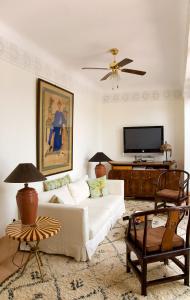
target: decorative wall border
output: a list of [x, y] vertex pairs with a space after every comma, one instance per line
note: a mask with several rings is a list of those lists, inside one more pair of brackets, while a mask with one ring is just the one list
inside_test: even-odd
[[[23, 39], [23, 46], [21, 46], [17, 43], [4, 37], [4, 35], [0, 35], [0, 59], [27, 71], [33, 74], [38, 78], [39, 77], [45, 80], [51, 81], [52, 83], [60, 86], [66, 89], [72, 89], [72, 90], [80, 88], [82, 90], [86, 93], [88, 89], [91, 91], [96, 88], [91, 82], [85, 79], [79, 74], [75, 71], [73, 71], [67, 67], [60, 61], [43, 50], [44, 49], [39, 48], [39, 56], [37, 53], [36, 55], [38, 47], [36, 46], [33, 48], [37, 48], [32, 52], [27, 45], [27, 42]], [[67, 73], [63, 70], [67, 69]], [[74, 76], [69, 74], [74, 73]]]
[[147, 90], [137, 91], [125, 92], [108, 94], [104, 94], [102, 100], [104, 104], [111, 103], [121, 103], [130, 102], [155, 101], [160, 101], [164, 100], [164, 101], [168, 100], [172, 101], [176, 100], [179, 101], [183, 101], [183, 94], [182, 90], [176, 89], [171, 90]]

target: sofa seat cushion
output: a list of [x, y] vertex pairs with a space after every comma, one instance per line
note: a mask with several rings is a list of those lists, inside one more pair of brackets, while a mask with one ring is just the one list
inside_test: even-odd
[[96, 236], [97, 233], [101, 231], [101, 229], [110, 219], [110, 225], [114, 214], [118, 207], [123, 204], [122, 199], [122, 197], [118, 195], [109, 195], [105, 196], [96, 198], [90, 198], [85, 200], [80, 203], [80, 206], [86, 206], [88, 207], [89, 227], [89, 238], [92, 239]]

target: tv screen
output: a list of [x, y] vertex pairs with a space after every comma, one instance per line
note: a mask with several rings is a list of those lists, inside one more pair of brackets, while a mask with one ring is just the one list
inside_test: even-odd
[[161, 152], [160, 147], [163, 143], [163, 135], [164, 133], [163, 126], [145, 126], [141, 127], [125, 127], [123, 128], [124, 140], [124, 153], [156, 153]]

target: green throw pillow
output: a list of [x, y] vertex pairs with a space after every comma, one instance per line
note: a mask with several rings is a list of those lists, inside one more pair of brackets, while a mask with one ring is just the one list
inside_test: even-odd
[[65, 185], [66, 184], [72, 183], [71, 182], [71, 180], [69, 175], [68, 175], [64, 176], [64, 177], [52, 180], [46, 181], [43, 182], [44, 191], [47, 191], [59, 188]]
[[51, 203], [58, 203], [56, 204], [61, 203], [62, 203], [59, 198], [55, 195], [54, 194], [48, 202]]
[[96, 179], [91, 179], [87, 181], [90, 189], [90, 194], [92, 198], [94, 198], [104, 196], [108, 194], [106, 178], [106, 176], [102, 176], [104, 177], [100, 177]]

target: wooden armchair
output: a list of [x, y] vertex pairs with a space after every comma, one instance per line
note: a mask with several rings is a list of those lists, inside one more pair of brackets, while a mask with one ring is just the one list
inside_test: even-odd
[[[169, 282], [177, 280], [184, 279], [184, 285], [189, 286], [189, 261], [190, 239], [190, 206], [180, 206], [178, 207], [173, 207], [134, 213], [129, 218], [129, 223], [125, 238], [127, 247], [126, 256], [127, 261], [126, 270], [129, 273], [131, 268], [140, 280], [141, 286], [141, 294], [145, 296], [147, 295], [147, 287], [151, 285]], [[168, 259], [170, 259], [182, 270], [182, 274], [161, 278], [155, 280], [147, 281], [147, 264], [163, 260], [166, 265], [168, 263]], [[150, 216], [156, 215], [157, 214], [166, 214], [167, 218], [165, 226], [161, 226], [153, 228], [148, 221]], [[177, 234], [177, 228], [183, 217], [186, 224], [186, 240]], [[131, 252], [135, 253], [137, 257], [136, 261], [131, 259]], [[177, 259], [176, 256], [184, 256], [184, 263]], [[141, 219], [141, 226], [135, 221]]]
[[[166, 207], [168, 203], [172, 203], [176, 205], [176, 206], [180, 206], [185, 201], [187, 206], [188, 205], [189, 181], [189, 173], [183, 170], [174, 169], [176, 170], [174, 170], [169, 170], [162, 172], [158, 178], [158, 180], [156, 185], [155, 196], [155, 209], [156, 209], [163, 206]], [[157, 204], [160, 203], [159, 205]]]

